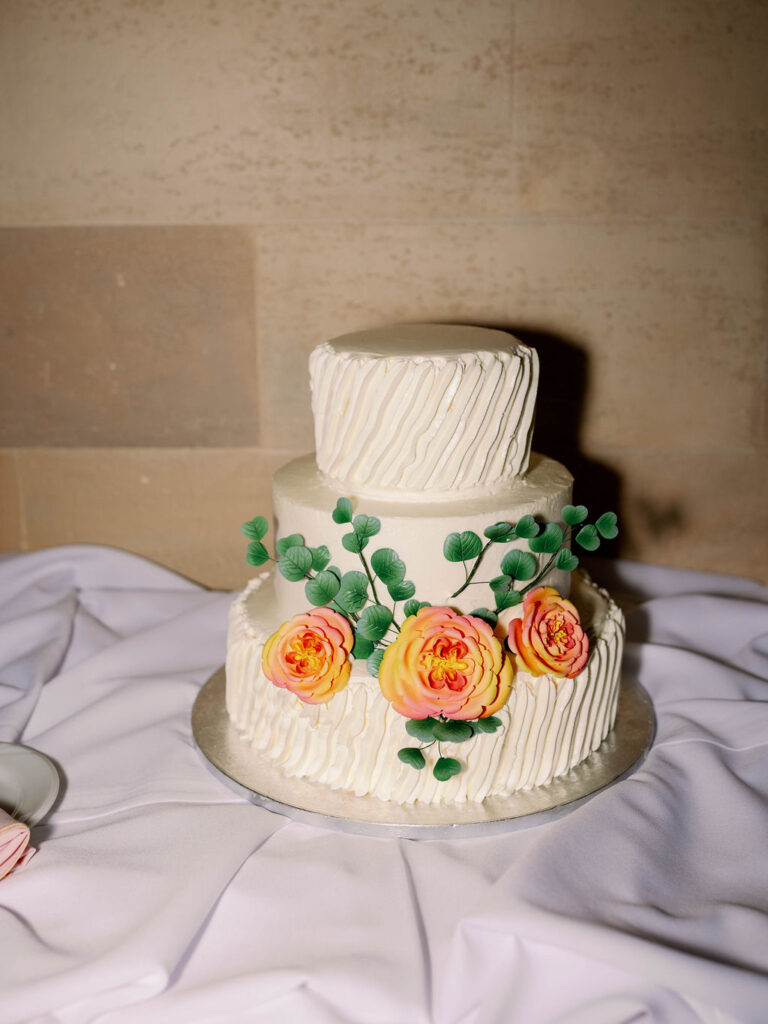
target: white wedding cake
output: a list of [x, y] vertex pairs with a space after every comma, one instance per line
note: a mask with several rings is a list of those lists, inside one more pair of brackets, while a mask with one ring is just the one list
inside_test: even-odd
[[347, 335], [316, 347], [309, 360], [317, 453], [290, 462], [273, 476], [276, 552], [271, 557], [264, 542], [268, 522], [261, 515], [244, 526], [252, 566], [266, 566], [232, 605], [226, 667], [227, 713], [257, 756], [291, 776], [383, 800], [434, 803], [474, 801], [548, 783], [595, 751], [613, 726], [617, 710], [624, 623], [617, 606], [579, 570], [571, 538], [590, 551], [616, 531], [612, 512], [589, 524], [587, 508], [571, 505], [572, 476], [560, 463], [530, 451], [538, 377], [537, 353], [501, 330], [432, 324], [400, 326]]

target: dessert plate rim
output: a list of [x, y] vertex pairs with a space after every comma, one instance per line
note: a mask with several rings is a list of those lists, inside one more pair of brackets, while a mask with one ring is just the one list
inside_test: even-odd
[[39, 823], [46, 816], [53, 806], [60, 790], [61, 780], [58, 771], [52, 761], [40, 751], [22, 744], [0, 741], [0, 807], [16, 820], [31, 827]]

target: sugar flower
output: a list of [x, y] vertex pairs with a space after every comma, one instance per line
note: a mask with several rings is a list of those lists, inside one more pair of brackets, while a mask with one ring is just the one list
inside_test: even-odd
[[351, 669], [349, 657], [354, 641], [352, 632], [346, 617], [326, 607], [319, 607], [295, 616], [269, 637], [264, 646], [262, 657], [263, 671], [274, 685], [290, 690], [303, 701], [310, 704], [326, 703], [347, 685]]
[[409, 718], [418, 719], [442, 715], [450, 719], [471, 720], [492, 715], [504, 705], [510, 694], [515, 669], [488, 623], [478, 617], [461, 615], [446, 607], [425, 607], [404, 621], [397, 639], [386, 648], [379, 670], [379, 682], [383, 695], [399, 713]]
[[513, 618], [509, 625], [508, 645], [516, 658], [518, 668], [534, 675], [551, 674], [568, 678], [576, 676], [583, 668], [587, 660], [589, 649], [588, 639], [581, 625], [579, 613], [573, 604], [561, 596], [557, 590], [548, 586], [538, 586], [524, 597], [522, 618]]

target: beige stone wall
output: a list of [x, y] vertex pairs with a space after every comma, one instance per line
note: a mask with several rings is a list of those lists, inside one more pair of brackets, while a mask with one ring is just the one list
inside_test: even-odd
[[346, 331], [406, 320], [446, 320], [506, 327], [539, 347], [544, 368], [535, 445], [569, 463], [578, 476], [577, 498], [595, 506], [615, 503], [625, 525], [619, 551], [630, 558], [768, 577], [768, 446], [765, 301], [768, 194], [768, 6], [761, 0], [328, 0], [0, 0], [0, 548], [10, 550], [77, 542], [105, 543], [136, 551], [213, 586], [238, 587], [248, 575], [238, 524], [269, 507], [271, 472], [312, 445], [306, 358], [315, 343]]

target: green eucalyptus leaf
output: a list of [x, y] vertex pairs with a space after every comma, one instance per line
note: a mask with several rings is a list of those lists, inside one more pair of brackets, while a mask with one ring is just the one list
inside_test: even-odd
[[267, 534], [269, 525], [265, 516], [256, 516], [251, 520], [241, 525], [241, 533], [249, 540], [260, 541]]
[[478, 719], [472, 723], [477, 731], [483, 733], [492, 733], [501, 727], [502, 723], [500, 719], [494, 716], [489, 716]]
[[367, 659], [366, 664], [367, 669], [371, 676], [377, 677], [384, 654], [384, 648], [376, 648]]
[[508, 590], [510, 586], [513, 582], [513, 578], [508, 575], [504, 574], [495, 577], [491, 579], [489, 585], [494, 593], [499, 590], [504, 591]]
[[336, 596], [340, 588], [340, 583], [335, 574], [327, 571], [319, 571], [316, 576], [306, 582], [305, 593], [308, 600], [312, 605], [321, 606], [329, 604]]
[[330, 559], [330, 552], [327, 546], [321, 545], [315, 548], [310, 548], [312, 555], [312, 569], [316, 571], [320, 571], [325, 569]]
[[562, 508], [561, 513], [564, 522], [568, 525], [572, 526], [577, 525], [585, 521], [588, 515], [588, 510], [586, 506], [582, 505], [576, 506], [569, 504]]
[[304, 537], [299, 534], [292, 534], [277, 540], [275, 546], [278, 557], [283, 557], [290, 548], [298, 546], [305, 546]]
[[355, 659], [365, 660], [374, 652], [374, 644], [369, 640], [363, 637], [356, 635], [352, 651], [352, 654]]
[[547, 523], [542, 532], [537, 536], [529, 540], [529, 547], [532, 552], [553, 554], [561, 547], [563, 540], [563, 532], [560, 526], [555, 523]]
[[398, 750], [398, 758], [406, 764], [417, 769], [424, 769], [426, 762], [425, 758], [420, 748], [410, 747], [405, 747]]
[[486, 538], [494, 542], [499, 543], [507, 542], [515, 537], [515, 528], [513, 523], [501, 521], [488, 527], [483, 531]]
[[472, 610], [469, 614], [472, 616], [482, 619], [490, 625], [492, 629], [496, 626], [498, 618], [496, 612], [484, 607]]
[[429, 743], [435, 739], [434, 732], [434, 728], [436, 724], [436, 720], [432, 718], [424, 719], [410, 719], [406, 721], [406, 733], [422, 742]]
[[600, 539], [596, 527], [591, 524], [587, 524], [576, 534], [575, 541], [583, 548], [588, 551], [594, 551], [598, 549], [600, 545]]
[[499, 591], [493, 592], [496, 600], [497, 611], [501, 611], [507, 608], [517, 606], [522, 600], [522, 596], [520, 592], [515, 590], [509, 590], [505, 592]]
[[340, 587], [335, 597], [337, 603], [348, 612], [353, 613], [359, 612], [367, 602], [369, 581], [366, 575], [359, 571], [351, 571], [344, 574], [340, 582]]
[[453, 562], [467, 561], [477, 557], [481, 553], [483, 546], [481, 538], [472, 531], [465, 531], [461, 533], [450, 533], [444, 542], [443, 553], [447, 560]]
[[384, 606], [374, 604], [366, 607], [362, 612], [356, 628], [357, 633], [366, 638], [376, 642], [383, 638], [392, 621], [392, 612]]
[[342, 544], [346, 550], [355, 553], [359, 553], [368, 545], [368, 539], [353, 532], [352, 533], [346, 534], [342, 537]]
[[617, 515], [613, 512], [606, 512], [597, 519], [595, 526], [599, 534], [606, 539], [614, 539], [618, 534]]
[[393, 601], [406, 601], [413, 597], [415, 590], [415, 586], [412, 581], [404, 580], [401, 582], [387, 587], [389, 594]]
[[278, 561], [278, 569], [285, 578], [295, 582], [303, 579], [312, 566], [312, 555], [309, 549], [303, 546], [294, 546], [289, 548]]
[[422, 605], [417, 599], [408, 599], [404, 605], [403, 612], [406, 618], [415, 615], [416, 615]]
[[269, 560], [269, 554], [264, 544], [259, 541], [253, 541], [247, 545], [246, 560], [247, 564], [256, 567], [261, 565]]
[[334, 573], [341, 582], [342, 577], [342, 573], [338, 566], [332, 565], [327, 566], [327, 571]]
[[337, 501], [336, 506], [332, 513], [332, 517], [333, 521], [339, 524], [348, 523], [352, 521], [353, 508], [352, 503], [349, 498], [341, 497]]
[[524, 581], [530, 579], [535, 575], [537, 568], [537, 562], [534, 556], [529, 552], [516, 549], [511, 549], [504, 556], [501, 562], [501, 569], [503, 573], [514, 579]]
[[370, 559], [371, 568], [381, 581], [387, 586], [401, 583], [405, 575], [405, 564], [392, 548], [380, 548], [373, 552]]
[[578, 557], [566, 548], [562, 548], [559, 552], [555, 561], [555, 568], [568, 572], [575, 570], [579, 563]]
[[532, 515], [524, 515], [517, 523], [515, 527], [515, 533], [517, 537], [528, 539], [534, 537], [538, 534], [540, 529], [539, 525], [535, 520]]
[[447, 757], [442, 757], [437, 760], [433, 769], [433, 775], [439, 781], [446, 781], [461, 772], [461, 765], [459, 761], [453, 758]]
[[381, 522], [377, 517], [360, 514], [354, 517], [352, 524], [355, 534], [362, 538], [368, 539], [378, 533], [381, 528]]
[[452, 742], [459, 743], [464, 742], [472, 738], [474, 734], [472, 726], [467, 723], [462, 721], [450, 720], [446, 721], [438, 720], [435, 724], [433, 731], [435, 739], [441, 742]]

